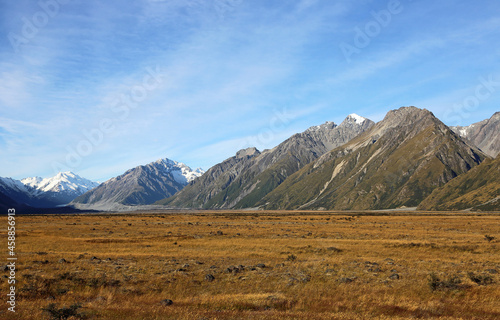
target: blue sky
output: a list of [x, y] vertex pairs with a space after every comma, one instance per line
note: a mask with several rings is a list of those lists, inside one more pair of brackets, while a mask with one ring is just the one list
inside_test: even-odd
[[282, 1], [217, 0], [142, 0], [120, 1], [70, 0], [4, 1], [0, 6], [0, 177], [52, 176], [59, 170], [69, 170], [87, 178], [103, 181], [133, 167], [165, 157], [205, 169], [233, 155], [241, 148], [255, 146], [261, 149], [273, 147], [291, 135], [326, 121], [340, 122], [352, 112], [379, 122], [390, 109], [412, 105], [430, 110], [448, 125], [466, 125], [488, 118], [500, 108], [500, 4], [496, 1], [371, 1], [367, 0], [341, 1], [312, 0]]

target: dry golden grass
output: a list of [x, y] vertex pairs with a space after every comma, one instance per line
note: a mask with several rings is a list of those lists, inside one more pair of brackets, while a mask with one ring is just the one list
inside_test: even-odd
[[[18, 264], [18, 303], [16, 316], [8, 311], [6, 302], [0, 305], [0, 319], [50, 319], [49, 313], [41, 310], [53, 302], [58, 309], [77, 303], [82, 305], [78, 311], [90, 319], [392, 319], [500, 319], [500, 256], [498, 246], [500, 235], [500, 216], [496, 214], [473, 214], [391, 213], [375, 215], [366, 213], [306, 212], [230, 212], [154, 213], [120, 215], [16, 216]], [[165, 306], [160, 302], [164, 299], [172, 299], [173, 305]], [[2, 292], [7, 292], [7, 282], [2, 281]], [[430, 286], [431, 273], [434, 278], [434, 291]], [[485, 235], [495, 236], [492, 241], [485, 240]], [[205, 278], [207, 274], [213, 275], [213, 282]]]

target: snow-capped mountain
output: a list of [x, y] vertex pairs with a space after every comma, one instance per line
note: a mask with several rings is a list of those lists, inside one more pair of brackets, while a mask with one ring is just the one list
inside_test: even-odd
[[145, 165], [136, 167], [127, 171], [123, 174], [106, 181], [96, 188], [75, 199], [72, 204], [78, 207], [94, 208], [102, 210], [110, 210], [115, 208], [120, 205], [130, 206], [133, 205], [146, 205], [151, 204], [161, 199], [171, 196], [183, 188], [192, 181], [204, 173], [202, 169], [193, 170], [188, 166], [182, 163], [165, 158]]
[[450, 128], [463, 138], [465, 138], [481, 149], [485, 153], [492, 157], [496, 157], [500, 152], [500, 135], [497, 134], [500, 132], [500, 112], [496, 112], [491, 118], [466, 126], [455, 126]]
[[32, 193], [34, 192], [34, 189], [29, 186], [25, 185], [25, 184], [18, 180], [6, 177], [7, 178], [0, 177], [0, 187], [7, 189], [11, 189], [13, 192]]
[[36, 191], [34, 188], [24, 185], [21, 181], [14, 179], [10, 178], [6, 178], [0, 177], [0, 193], [4, 194], [4, 195], [18, 203], [22, 204], [23, 203], [33, 205], [34, 203], [38, 204], [38, 200], [35, 196]]
[[171, 172], [176, 182], [186, 185], [206, 172], [200, 168], [193, 170], [188, 166], [182, 163], [178, 162], [166, 158], [164, 159], [160, 159], [151, 164], [159, 168], [162, 168], [167, 171]]
[[49, 178], [31, 177], [20, 180], [16, 180], [11, 178], [0, 178], [0, 191], [19, 203], [26, 204], [35, 207], [52, 207], [67, 204], [77, 197], [94, 188], [99, 184], [81, 177], [71, 172], [63, 172]]
[[57, 192], [74, 193], [80, 195], [98, 186], [99, 183], [83, 178], [71, 172], [60, 172], [56, 176], [44, 179], [39, 177], [34, 177], [22, 179], [21, 181], [24, 185], [29, 186], [38, 190], [42, 192]]

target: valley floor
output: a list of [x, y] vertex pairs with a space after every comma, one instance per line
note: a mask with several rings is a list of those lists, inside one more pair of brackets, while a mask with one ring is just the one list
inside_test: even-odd
[[[392, 319], [500, 319], [500, 213], [347, 212], [298, 212], [238, 211], [204, 212], [167, 212], [119, 214], [16, 216], [18, 269], [16, 274], [18, 303], [16, 315], [8, 311], [6, 302], [0, 303], [0, 319], [53, 319], [63, 314], [90, 319]], [[2, 218], [2, 238], [7, 247], [6, 218]], [[5, 300], [8, 286], [3, 268], [4, 280], [1, 284], [1, 293]]]

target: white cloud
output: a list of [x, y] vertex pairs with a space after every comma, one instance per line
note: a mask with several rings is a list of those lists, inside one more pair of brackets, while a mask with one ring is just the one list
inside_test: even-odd
[[[338, 115], [367, 109], [371, 106], [390, 106], [402, 100], [425, 104], [443, 104], [459, 94], [444, 86], [442, 95], [428, 89], [421, 94], [412, 93], [414, 88], [424, 88], [468, 73], [473, 67], [495, 70], [499, 51], [495, 35], [500, 19], [493, 17], [480, 19], [471, 12], [463, 13], [469, 19], [454, 28], [441, 28], [441, 21], [433, 9], [447, 7], [428, 2], [411, 5], [429, 15], [426, 26], [422, 26], [420, 17], [412, 11], [405, 11], [404, 19], [398, 19], [350, 65], [336, 60], [332, 47], [350, 24], [363, 25], [372, 8], [366, 1], [336, 3], [307, 0], [283, 3], [236, 1], [169, 0], [165, 1], [143, 0], [124, 6], [121, 1], [104, 1], [80, 1], [69, 5], [18, 55], [13, 54], [12, 48], [0, 48], [0, 121], [4, 121], [3, 143], [25, 172], [38, 171], [44, 166], [50, 170], [50, 159], [64, 158], [66, 146], [73, 146], [82, 139], [82, 130], [95, 128], [104, 117], [114, 119], [115, 129], [95, 151], [83, 161], [80, 169], [89, 173], [95, 170], [101, 178], [107, 170], [118, 172], [132, 164], [149, 163], [154, 158], [172, 155], [187, 163], [192, 160], [206, 169], [224, 156], [234, 155], [238, 148], [268, 129], [275, 110], [288, 109], [292, 119], [288, 125], [275, 132], [275, 138], [256, 147], [271, 147], [303, 128], [292, 130], [301, 126], [318, 124]], [[142, 82], [146, 67], [162, 69], [164, 79], [160, 86], [154, 90], [123, 121], [110, 108], [113, 100]], [[462, 53], [466, 45], [474, 49], [473, 57], [488, 57], [471, 61], [456, 58], [438, 77], [428, 80], [442, 53]], [[27, 15], [33, 7], [11, 4], [4, 13], [7, 29], [20, 28], [17, 16]], [[413, 78], [402, 82], [397, 76], [411, 68], [417, 70]], [[446, 31], [439, 35], [429, 32], [434, 27]], [[35, 165], [30, 152], [45, 163]], [[0, 160], [0, 167], [8, 168], [13, 164]], [[467, 88], [468, 84], [460, 83], [455, 88]], [[380, 110], [373, 110], [372, 114], [379, 118]], [[372, 82], [382, 77], [386, 83]], [[411, 64], [420, 58], [418, 68]], [[490, 14], [477, 7], [483, 16]], [[1, 150], [0, 157], [5, 159], [6, 152]], [[106, 164], [111, 158], [116, 164]], [[119, 160], [130, 156], [131, 161]], [[451, 9], [448, 16], [456, 13]]]

